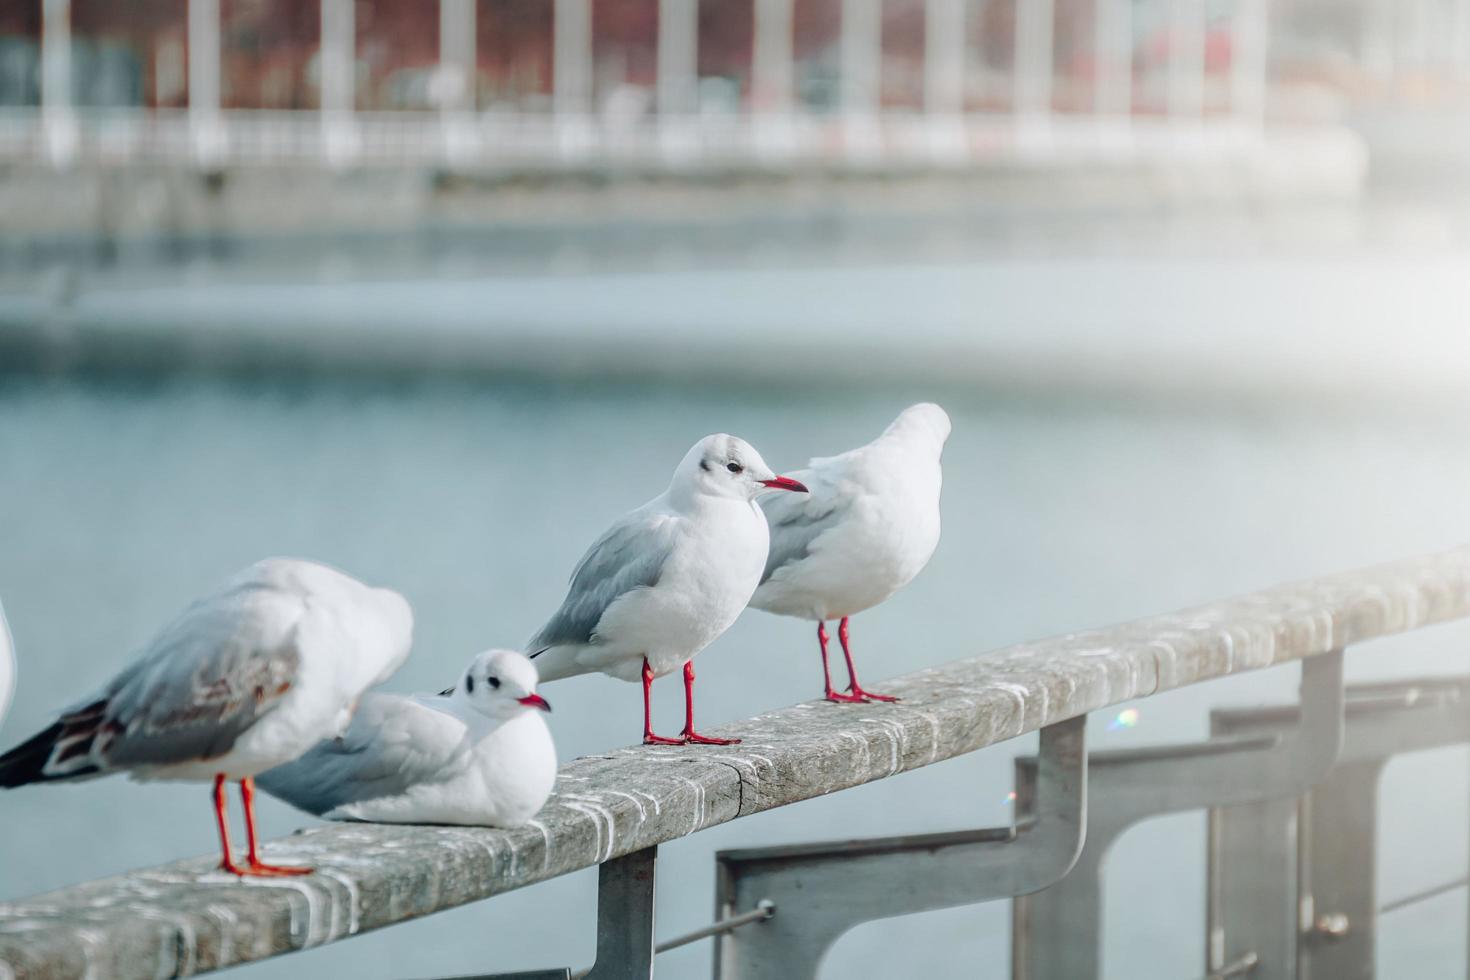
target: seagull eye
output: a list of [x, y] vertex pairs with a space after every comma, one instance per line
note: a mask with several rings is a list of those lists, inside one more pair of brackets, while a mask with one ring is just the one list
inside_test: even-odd
[[741, 464], [734, 462], [728, 462], [726, 468], [730, 473], [737, 474], [743, 472], [743, 467]]
[[496, 677], [492, 676], [488, 676], [485, 681], [494, 689], [500, 688], [502, 682]]

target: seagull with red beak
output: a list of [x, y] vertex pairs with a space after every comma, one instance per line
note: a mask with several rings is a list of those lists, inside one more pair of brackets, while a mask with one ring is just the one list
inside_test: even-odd
[[[702, 438], [683, 458], [665, 492], [617, 521], [590, 548], [574, 571], [569, 592], [557, 612], [527, 643], [544, 681], [598, 671], [643, 686], [644, 744], [732, 744], [738, 741], [699, 734], [694, 727], [692, 658], [734, 623], [759, 584], [769, 548], [769, 526], [755, 499], [773, 491], [807, 492], [801, 482], [775, 474], [751, 445], [736, 437], [720, 433]], [[648, 700], [653, 679], [683, 668], [686, 720], [681, 735], [671, 738], [653, 734]]]
[[324, 740], [296, 761], [261, 774], [259, 788], [305, 811], [331, 819], [400, 823], [514, 827], [524, 824], [538, 812], [553, 789], [557, 763], [554, 745], [544, 718], [551, 705], [536, 692], [537, 672], [528, 659], [512, 650], [493, 650], [475, 656], [456, 686], [437, 696], [371, 693], [364, 697], [348, 730], [339, 738]]

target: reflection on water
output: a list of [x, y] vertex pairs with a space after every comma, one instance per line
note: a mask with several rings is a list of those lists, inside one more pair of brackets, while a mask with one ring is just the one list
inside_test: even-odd
[[[904, 405], [925, 396], [943, 401], [955, 420], [946, 458], [945, 537], [927, 572], [889, 604], [856, 618], [852, 633], [873, 680], [1037, 636], [1126, 619], [1298, 577], [1444, 547], [1470, 538], [1470, 459], [1463, 451], [1470, 419], [1395, 415], [1128, 409], [1084, 402], [1041, 403], [925, 387], [778, 391], [739, 384], [648, 387], [444, 383], [255, 385], [181, 381], [119, 384], [9, 381], [0, 393], [0, 585], [20, 656], [20, 692], [0, 738], [8, 747], [123, 663], [137, 643], [209, 583], [263, 554], [309, 555], [403, 590], [419, 611], [417, 652], [391, 686], [405, 690], [438, 689], [474, 649], [517, 643], [556, 605], [580, 550], [615, 515], [658, 492], [687, 445], [711, 430], [743, 434], [779, 469], [868, 440]], [[705, 925], [713, 905], [712, 851], [721, 847], [1000, 824], [1009, 818], [1010, 755], [1035, 748], [1032, 740], [712, 830], [663, 848], [658, 931], [667, 936]], [[205, 789], [105, 781], [77, 787], [38, 787], [0, 796], [0, 899], [213, 848]], [[331, 970], [390, 978], [591, 962], [594, 877], [585, 873], [484, 904], [249, 970], [260, 976]], [[1196, 977], [1203, 961], [1203, 816], [1193, 814], [1147, 822], [1121, 838], [1107, 866], [1105, 952], [1109, 976]], [[1384, 774], [1378, 879], [1385, 898], [1434, 884], [1465, 867], [1466, 790], [1460, 750], [1447, 749], [1397, 760]], [[835, 947], [827, 976], [1006, 976], [1007, 909], [994, 904], [862, 927]], [[819, 676], [808, 624], [750, 612], [700, 658], [701, 708], [709, 726], [815, 695]], [[1203, 737], [1208, 708], [1290, 698], [1294, 670], [1242, 677], [1149, 700], [1128, 725], [1117, 712], [1093, 718], [1094, 746], [1119, 747]], [[1449, 977], [1462, 968], [1463, 892], [1386, 918], [1377, 954], [1385, 976]], [[557, 682], [553, 725], [565, 758], [628, 742], [636, 735], [637, 688], [596, 676]], [[1462, 670], [1465, 629], [1447, 628], [1366, 648], [1349, 659], [1349, 676], [1394, 676]], [[660, 958], [661, 977], [706, 975], [708, 948], [694, 947]], [[261, 815], [272, 835], [311, 821], [271, 801]], [[660, 721], [677, 724], [677, 685], [660, 685]]]

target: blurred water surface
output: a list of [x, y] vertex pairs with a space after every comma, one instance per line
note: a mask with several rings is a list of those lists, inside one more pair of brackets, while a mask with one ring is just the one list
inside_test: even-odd
[[[906, 403], [936, 397], [955, 418], [946, 457], [945, 537], [930, 567], [905, 593], [854, 621], [855, 649], [870, 681], [1030, 638], [1145, 615], [1281, 581], [1449, 546], [1470, 539], [1468, 418], [1387, 411], [1130, 407], [1112, 401], [996, 399], [952, 389], [812, 385], [802, 390], [750, 383], [653, 387], [421, 381], [411, 383], [9, 380], [0, 389], [0, 584], [20, 655], [19, 695], [0, 737], [7, 747], [46, 721], [49, 712], [103, 680], [190, 598], [251, 560], [270, 554], [312, 556], [407, 593], [418, 613], [416, 654], [390, 685], [406, 691], [440, 688], [476, 649], [518, 643], [558, 604], [573, 562], [612, 517], [660, 491], [685, 448], [704, 433], [726, 429], [750, 439], [777, 468], [868, 440]], [[712, 852], [719, 847], [986, 825], [1007, 821], [1010, 756], [1035, 747], [1033, 739], [713, 830], [663, 848], [658, 929], [665, 936], [704, 924], [713, 906]], [[0, 900], [214, 848], [205, 787], [110, 780], [77, 787], [40, 787], [0, 795]], [[257, 977], [329, 972], [391, 978], [591, 962], [596, 878], [586, 872], [484, 904], [245, 970]], [[1201, 972], [1203, 819], [1189, 814], [1144, 825], [1122, 839], [1109, 869], [1108, 975], [1176, 979]], [[1381, 891], [1389, 896], [1434, 883], [1465, 866], [1465, 753], [1451, 749], [1396, 762], [1386, 783]], [[1007, 910], [999, 904], [865, 926], [842, 941], [827, 964], [829, 977], [1005, 977]], [[700, 658], [699, 707], [707, 727], [816, 695], [819, 675], [811, 626], [751, 611]], [[1290, 697], [1296, 672], [1285, 668], [1145, 701], [1137, 728], [1112, 732], [1096, 717], [1097, 745], [1132, 745], [1202, 736], [1208, 707]], [[555, 732], [564, 758], [630, 742], [638, 733], [638, 689], [597, 676], [549, 686]], [[1461, 975], [1463, 892], [1385, 921], [1380, 956], [1386, 976]], [[1449, 627], [1365, 648], [1349, 661], [1353, 677], [1462, 670], [1467, 629]], [[709, 971], [706, 945], [660, 958], [660, 976], [697, 977]], [[311, 821], [271, 800], [261, 810], [273, 836]], [[677, 725], [677, 683], [657, 691], [664, 725]]]
[[[906, 592], [853, 621], [854, 646], [867, 683], [1027, 639], [1134, 618], [1275, 584], [1470, 541], [1470, 399], [1415, 400], [1412, 379], [1445, 377], [1464, 356], [1463, 298], [1470, 260], [1470, 211], [1418, 206], [1385, 210], [1063, 219], [1017, 213], [930, 225], [804, 222], [702, 233], [509, 236], [487, 255], [483, 238], [374, 257], [329, 250], [321, 260], [274, 248], [181, 267], [128, 265], [72, 280], [25, 275], [20, 291], [0, 289], [0, 319], [49, 318], [49, 288], [108, 330], [170, 314], [174, 329], [268, 322], [278, 336], [328, 323], [566, 332], [563, 357], [578, 361], [576, 337], [659, 331], [741, 349], [805, 329], [843, 337], [860, 327], [875, 365], [915, 338], [928, 347], [880, 384], [805, 356], [762, 375], [757, 347], [728, 372], [683, 371], [676, 352], [644, 381], [596, 382], [585, 358], [574, 373], [366, 376], [118, 372], [41, 376], [0, 369], [0, 587], [20, 655], [19, 692], [0, 739], [9, 747], [108, 676], [192, 597], [265, 554], [311, 556], [406, 593], [418, 612], [416, 652], [390, 688], [439, 690], [479, 648], [518, 644], [557, 606], [577, 557], [612, 518], [659, 492], [688, 445], [713, 430], [743, 435], [779, 470], [868, 441], [911, 401], [940, 400], [955, 420], [945, 457], [944, 538], [929, 568]], [[1013, 755], [1035, 750], [1030, 739], [704, 832], [660, 849], [659, 933], [666, 937], [706, 924], [713, 909], [713, 851], [728, 847], [1006, 823]], [[215, 849], [206, 788], [109, 781], [0, 794], [0, 900]], [[595, 875], [587, 872], [334, 946], [242, 969], [259, 978], [330, 973], [397, 979], [589, 963], [593, 953]], [[1175, 980], [1202, 973], [1204, 817], [1193, 813], [1148, 822], [1121, 838], [1107, 869], [1107, 976]], [[1389, 899], [1459, 874], [1466, 864], [1466, 752], [1452, 748], [1394, 761], [1384, 778], [1378, 893]], [[1007, 977], [1008, 909], [1000, 903], [863, 926], [836, 945], [827, 977]], [[750, 612], [699, 658], [699, 713], [707, 727], [815, 696], [820, 675], [811, 624]], [[1094, 717], [1095, 746], [1135, 746], [1203, 737], [1209, 708], [1292, 698], [1297, 672], [1287, 667], [1143, 701], [1137, 727], [1115, 731]], [[1385, 917], [1377, 950], [1381, 976], [1463, 977], [1464, 891]], [[632, 742], [639, 732], [638, 688], [596, 676], [547, 687], [563, 758]], [[1469, 627], [1449, 626], [1363, 648], [1348, 659], [1350, 678], [1463, 672]], [[963, 340], [967, 357], [1018, 349], [1079, 379], [1100, 366], [1119, 378], [1169, 374], [1147, 397], [1124, 386], [1006, 384], [1010, 361], [989, 369], [990, 385], [960, 385], [944, 359]], [[1359, 401], [1350, 378], [1327, 403], [1215, 386], [1207, 375], [1243, 363], [1285, 395], [1304, 366], [1341, 383], [1344, 366], [1384, 385]], [[708, 943], [660, 957], [660, 977], [707, 976]], [[273, 836], [312, 821], [268, 799], [261, 820]], [[680, 723], [677, 681], [655, 690], [662, 727]], [[1196, 369], [1164, 371], [1163, 351], [1185, 352]]]

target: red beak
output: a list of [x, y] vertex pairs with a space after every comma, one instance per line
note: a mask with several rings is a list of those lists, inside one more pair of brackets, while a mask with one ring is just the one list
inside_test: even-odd
[[548, 712], [552, 710], [550, 705], [544, 698], [537, 694], [530, 694], [530, 695], [517, 699], [520, 704], [536, 708]]
[[772, 479], [760, 481], [764, 486], [776, 489], [805, 493], [809, 492], [807, 487], [798, 481], [785, 476], [778, 476]]

